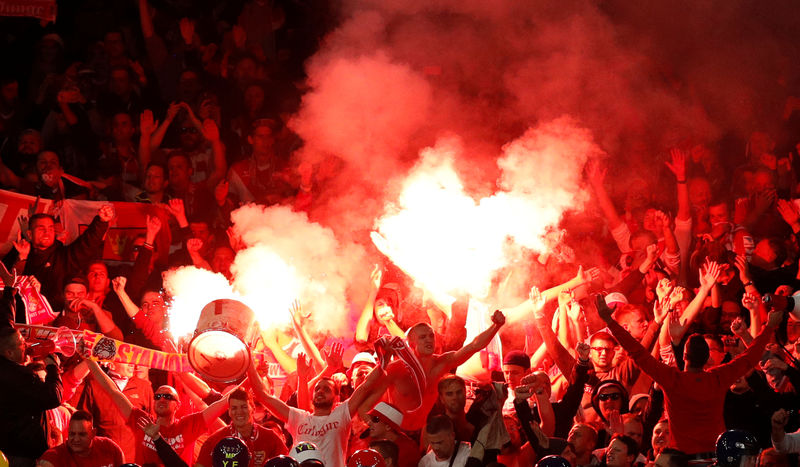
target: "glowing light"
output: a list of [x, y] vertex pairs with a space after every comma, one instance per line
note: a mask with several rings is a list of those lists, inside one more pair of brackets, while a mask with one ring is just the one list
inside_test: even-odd
[[577, 206], [585, 197], [580, 186], [580, 171], [588, 157], [600, 152], [592, 141], [589, 132], [578, 127], [567, 117], [528, 131], [523, 137], [505, 146], [503, 156], [497, 161], [502, 173], [499, 191], [491, 196], [476, 199], [468, 195], [452, 163], [461, 153], [459, 145], [450, 139], [422, 151], [421, 159], [406, 179], [396, 204], [388, 205], [384, 216], [377, 220], [371, 238], [376, 247], [413, 278], [430, 290], [438, 293], [460, 291], [479, 297], [487, 296], [495, 272], [521, 257], [523, 248], [540, 251], [545, 248], [543, 238], [550, 227], [557, 224], [565, 210]]
[[165, 289], [172, 297], [169, 314], [170, 331], [175, 338], [190, 336], [195, 330], [202, 308], [211, 301], [223, 298], [231, 298], [246, 301], [235, 293], [225, 277], [221, 275], [206, 270], [188, 266], [169, 271], [165, 274], [164, 281]]
[[229, 298], [239, 300], [252, 309], [262, 330], [278, 327], [285, 328], [290, 324], [289, 308], [294, 300], [300, 300], [305, 312], [313, 316], [308, 325], [310, 331], [322, 331], [342, 334], [347, 322], [347, 287], [358, 266], [362, 253], [360, 247], [339, 243], [331, 230], [309, 221], [306, 215], [281, 206], [266, 207], [252, 204], [240, 208], [232, 213], [233, 229], [246, 247], [238, 253], [231, 267], [233, 278], [232, 285], [221, 275], [191, 267], [180, 268], [165, 275], [165, 286], [173, 298], [170, 317], [170, 329], [174, 337], [189, 336], [194, 332], [202, 308], [214, 299]]

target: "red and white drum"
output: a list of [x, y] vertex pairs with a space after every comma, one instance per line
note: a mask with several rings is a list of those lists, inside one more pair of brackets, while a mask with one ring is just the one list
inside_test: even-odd
[[202, 309], [193, 338], [189, 344], [187, 355], [190, 364], [201, 376], [215, 382], [230, 383], [240, 381], [245, 374], [250, 363], [250, 355], [249, 350], [259, 336], [259, 328], [253, 311], [240, 301], [229, 299], [219, 299], [209, 303]]

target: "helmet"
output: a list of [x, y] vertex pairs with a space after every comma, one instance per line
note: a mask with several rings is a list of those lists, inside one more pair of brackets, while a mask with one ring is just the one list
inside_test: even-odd
[[291, 449], [289, 455], [299, 463], [309, 460], [315, 460], [322, 461], [322, 455], [314, 443], [308, 442], [300, 442]]
[[728, 430], [720, 435], [716, 442], [716, 452], [717, 462], [720, 467], [738, 467], [742, 458], [749, 455], [758, 455], [759, 451], [758, 441], [752, 433], [742, 430]]
[[347, 462], [347, 467], [385, 467], [385, 462], [382, 456], [376, 451], [372, 449], [363, 449], [355, 452], [351, 455]]
[[560, 456], [556, 455], [549, 455], [540, 459], [536, 466], [537, 467], [571, 467], [571, 464], [564, 458]]
[[264, 465], [264, 467], [299, 467], [299, 463], [291, 457], [284, 455], [279, 455], [268, 460]]
[[212, 465], [215, 467], [229, 465], [235, 460], [240, 465], [248, 465], [250, 458], [249, 450], [243, 441], [234, 437], [227, 437], [220, 440], [214, 448], [212, 452]]

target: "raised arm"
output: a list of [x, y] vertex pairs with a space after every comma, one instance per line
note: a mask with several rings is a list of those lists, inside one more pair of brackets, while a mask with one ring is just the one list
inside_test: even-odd
[[97, 362], [88, 358], [86, 360], [90, 372], [100, 386], [110, 397], [120, 412], [123, 418], [127, 420], [133, 410], [133, 406], [127, 398], [119, 389], [106, 373], [102, 371]]
[[76, 308], [83, 307], [89, 308], [92, 311], [101, 332], [102, 333], [110, 338], [122, 341], [123, 340], [123, 336], [122, 332], [112, 319], [111, 313], [103, 309], [93, 301], [86, 299], [78, 299], [78, 303], [69, 305]]
[[112, 280], [112, 287], [119, 299], [129, 317], [132, 318], [140, 312], [140, 308], [131, 300], [125, 289], [127, 282], [127, 278], [123, 276], [118, 276]]
[[471, 342], [455, 352], [450, 352], [444, 355], [444, 360], [445, 368], [454, 368], [464, 363], [474, 354], [488, 346], [491, 341], [505, 322], [505, 316], [497, 309], [492, 316], [492, 325], [483, 332], [476, 336]]
[[575, 359], [558, 339], [550, 324], [550, 320], [544, 312], [543, 309], [545, 303], [544, 299], [536, 287], [533, 287], [530, 294], [530, 301], [536, 304], [536, 310], [534, 314], [535, 323], [543, 340], [545, 348], [561, 372], [565, 375], [571, 374], [572, 369], [575, 364]]
[[213, 171], [206, 182], [209, 189], [213, 190], [219, 182], [224, 178], [227, 171], [227, 163], [225, 155], [226, 149], [224, 144], [221, 140], [218, 127], [213, 119], [206, 119], [202, 124], [201, 132], [211, 146], [214, 160], [214, 166]]
[[715, 284], [720, 274], [720, 267], [715, 261], [707, 261], [700, 273], [700, 287], [695, 297], [686, 308], [681, 316], [681, 324], [684, 333], [702, 310], [706, 298]]
[[[569, 280], [561, 284], [545, 290], [540, 293], [542, 299], [546, 302], [556, 299], [560, 293], [566, 290], [570, 290], [574, 291], [575, 297], [579, 299], [585, 296], [586, 291], [584, 286], [599, 278], [600, 272], [598, 268], [592, 268], [584, 270], [583, 266], [579, 266], [576, 276]], [[532, 302], [529, 299], [514, 307], [502, 309], [509, 321], [513, 323], [519, 319], [530, 319], [531, 313], [534, 313], [539, 305]]]
[[634, 360], [639, 367], [661, 385], [668, 384], [671, 379], [673, 371], [677, 371], [658, 361], [626, 330], [618, 323], [614, 320], [612, 315], [613, 311], [607, 305], [602, 295], [598, 294], [595, 299], [598, 314], [620, 344]]
[[360, 344], [366, 344], [368, 341], [368, 328], [373, 316], [374, 306], [375, 301], [382, 279], [382, 271], [378, 265], [375, 266], [370, 276], [370, 284], [371, 286], [369, 294], [356, 326], [355, 341]]
[[273, 355], [284, 371], [288, 374], [295, 372], [297, 368], [295, 359], [290, 356], [280, 345], [278, 341], [277, 332], [274, 328], [269, 328], [262, 331], [262, 339], [265, 345]]
[[140, 123], [139, 127], [140, 131], [140, 137], [138, 151], [140, 178], [144, 179], [146, 169], [151, 160], [152, 151], [151, 142], [151, 138], [153, 134], [159, 126], [159, 122], [155, 120], [152, 111], [146, 108], [140, 115]]
[[292, 318], [292, 323], [296, 333], [306, 353], [312, 360], [314, 367], [318, 372], [322, 370], [325, 365], [325, 362], [319, 350], [306, 330], [304, 325], [310, 315], [306, 315], [298, 300], [295, 300], [292, 304], [289, 311]]
[[691, 219], [691, 213], [688, 193], [686, 173], [686, 156], [685, 152], [676, 148], [670, 150], [671, 161], [665, 163], [676, 178], [677, 189], [678, 209], [676, 220], [686, 221]]
[[162, 143], [165, 135], [169, 127], [184, 104], [179, 102], [172, 102], [169, 106], [164, 120], [152, 133], [150, 140], [150, 146], [151, 150], [158, 148]]
[[67, 254], [70, 265], [74, 270], [84, 270], [90, 261], [95, 258], [98, 252], [102, 250], [103, 240], [109, 226], [109, 222], [115, 217], [115, 211], [113, 205], [107, 204], [99, 208], [97, 216], [93, 219], [88, 228], [71, 243], [67, 247]]
[[311, 411], [310, 381], [317, 380], [311, 363], [304, 353], [298, 354], [297, 363], [297, 376], [298, 380], [297, 385], [297, 407], [302, 410]]
[[378, 397], [382, 396], [383, 391], [375, 391], [381, 386], [377, 383], [382, 380], [385, 375], [381, 364], [379, 364], [372, 370], [364, 382], [356, 389], [348, 400], [348, 407], [351, 417], [357, 412], [359, 408], [367, 399], [373, 391], [376, 392]]
[[604, 186], [604, 183], [607, 172], [607, 168], [602, 168], [599, 161], [593, 160], [587, 166], [587, 177], [594, 190], [599, 205], [609, 223], [609, 227], [612, 231], [623, 224], [622, 220], [618, 214]]
[[227, 409], [228, 403], [227, 395], [234, 389], [239, 386], [233, 386], [230, 390], [223, 393], [223, 397], [209, 405], [202, 411], [203, 419], [206, 425], [209, 425], [216, 421]]
[[255, 367], [254, 360], [251, 355], [251, 362], [248, 368], [248, 377], [253, 388], [255, 398], [265, 406], [271, 413], [284, 422], [288, 421], [289, 414], [290, 410], [289, 406], [279, 399], [267, 393], [262, 380]]

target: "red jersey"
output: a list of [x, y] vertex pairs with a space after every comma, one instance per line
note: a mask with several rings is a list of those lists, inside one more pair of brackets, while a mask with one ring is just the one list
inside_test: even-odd
[[[193, 455], [195, 442], [198, 437], [206, 432], [207, 428], [202, 413], [198, 412], [181, 418], [169, 426], [161, 426], [160, 435], [181, 457], [188, 464], [193, 466]], [[141, 417], [150, 417], [147, 413], [134, 407], [127, 422], [133, 430], [136, 441], [136, 463], [142, 465], [147, 464], [164, 465], [157, 453], [153, 440], [137, 427], [137, 420]]]
[[205, 467], [212, 467], [212, 455], [214, 448], [221, 439], [228, 437], [235, 437], [241, 439], [246, 445], [250, 453], [250, 458], [249, 467], [261, 467], [270, 459], [275, 456], [287, 454], [288, 450], [279, 437], [273, 431], [258, 424], [254, 424], [253, 434], [249, 437], [242, 437], [232, 425], [226, 426], [212, 434], [203, 445], [197, 460], [197, 465]]
[[616, 322], [610, 321], [607, 325], [620, 344], [636, 362], [664, 391], [666, 411], [668, 415], [671, 437], [669, 445], [689, 454], [714, 452], [717, 436], [725, 430], [723, 409], [726, 392], [734, 381], [756, 365], [772, 335], [772, 329], [765, 327], [762, 331], [745, 351], [729, 362], [700, 372], [684, 372], [656, 360], [645, 348]]
[[57, 467], [115, 467], [123, 464], [123, 453], [119, 446], [112, 440], [108, 438], [98, 436], [93, 439], [88, 456], [79, 456], [71, 452], [65, 443], [59, 445], [46, 451], [40, 459], [48, 462]]

